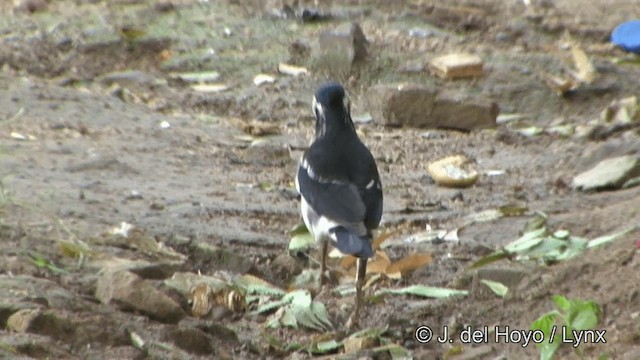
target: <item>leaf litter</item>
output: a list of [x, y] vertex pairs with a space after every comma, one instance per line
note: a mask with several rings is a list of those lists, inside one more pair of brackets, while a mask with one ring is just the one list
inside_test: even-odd
[[568, 231], [561, 229], [552, 232], [547, 225], [547, 215], [538, 211], [533, 218], [526, 224], [521, 237], [490, 254], [479, 259], [471, 265], [470, 270], [504, 259], [509, 259], [519, 261], [536, 261], [549, 264], [573, 258], [581, 254], [589, 248], [599, 246], [615, 240], [638, 230], [640, 226], [636, 225], [616, 233], [599, 237], [591, 240], [573, 235]]

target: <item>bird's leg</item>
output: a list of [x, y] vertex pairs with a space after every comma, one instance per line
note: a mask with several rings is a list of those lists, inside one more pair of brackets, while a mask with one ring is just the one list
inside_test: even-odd
[[326, 261], [328, 249], [328, 243], [327, 239], [322, 241], [321, 250], [321, 261], [320, 278], [319, 280], [321, 289], [324, 285], [325, 283]]
[[358, 258], [357, 263], [356, 286], [356, 295], [355, 308], [353, 313], [347, 323], [347, 328], [351, 329], [357, 327], [359, 322], [359, 315], [360, 309], [362, 305], [362, 288], [364, 284], [368, 258]]

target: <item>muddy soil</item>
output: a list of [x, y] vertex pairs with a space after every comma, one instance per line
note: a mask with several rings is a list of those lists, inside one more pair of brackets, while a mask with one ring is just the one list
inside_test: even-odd
[[[367, 89], [374, 84], [412, 82], [457, 92], [479, 94], [499, 103], [501, 114], [521, 114], [530, 125], [542, 128], [562, 122], [587, 128], [613, 100], [640, 95], [638, 59], [608, 45], [608, 36], [618, 22], [640, 16], [636, 1], [532, 1], [529, 6], [517, 1], [456, 1], [443, 5], [435, 1], [333, 1], [318, 8], [332, 18], [303, 23], [297, 16], [286, 18], [282, 2], [202, 1], [47, 1], [27, 0], [0, 4], [0, 242], [0, 325], [0, 355], [4, 358], [136, 359], [149, 358], [308, 358], [311, 354], [264, 346], [265, 333], [286, 344], [313, 340], [319, 333], [302, 329], [265, 329], [265, 316], [235, 314], [203, 319], [193, 318], [186, 298], [170, 292], [161, 284], [176, 271], [207, 275], [222, 270], [232, 273], [250, 273], [285, 288], [292, 275], [277, 265], [286, 256], [290, 229], [301, 222], [293, 180], [298, 159], [313, 134], [311, 99], [315, 87], [330, 77], [344, 82], [352, 98], [354, 117], [367, 114]], [[569, 346], [561, 347], [558, 358], [640, 359], [638, 290], [640, 259], [635, 256], [640, 235], [637, 231], [564, 262], [546, 265], [504, 260], [491, 265], [494, 272], [505, 268], [524, 277], [505, 299], [483, 290], [467, 267], [480, 257], [518, 238], [536, 210], [548, 214], [548, 226], [590, 239], [640, 224], [640, 186], [594, 193], [571, 189], [572, 178], [609, 157], [640, 153], [640, 133], [634, 125], [595, 136], [521, 135], [506, 123], [467, 133], [446, 130], [384, 127], [375, 119], [356, 126], [378, 162], [384, 186], [384, 214], [380, 232], [393, 232], [386, 252], [394, 261], [416, 251], [430, 252], [434, 261], [400, 280], [385, 280], [368, 290], [420, 284], [469, 290], [469, 295], [441, 300], [404, 296], [369, 297], [361, 327], [388, 327], [386, 336], [418, 359], [489, 359], [538, 358], [536, 346], [490, 341], [485, 344], [421, 344], [413, 338], [416, 327], [429, 324], [438, 335], [445, 325], [455, 332], [466, 326], [528, 330], [535, 319], [553, 309], [552, 294], [593, 301], [603, 308], [598, 328], [606, 331], [606, 343], [581, 345], [577, 353]], [[178, 324], [112, 303], [102, 304], [95, 293], [105, 266], [119, 259], [158, 261], [137, 246], [110, 242], [105, 234], [125, 221], [164, 246], [186, 257], [175, 268], [159, 265], [139, 276], [173, 298], [186, 314]], [[349, 20], [359, 22], [369, 42], [369, 58], [345, 75], [314, 59], [319, 32]], [[406, 71], [408, 64], [424, 63], [434, 57], [459, 50], [481, 55], [486, 74], [473, 80], [444, 81], [424, 71]], [[438, 187], [425, 172], [428, 162], [462, 152], [484, 173], [473, 187], [460, 190]], [[561, 96], [544, 84], [547, 74], [567, 74], [573, 67], [567, 45], [567, 32], [590, 55], [598, 73], [598, 79]], [[459, 230], [458, 241], [416, 244], [402, 241], [428, 227], [451, 230], [462, 226], [469, 215], [511, 204], [527, 207], [525, 215], [469, 225]], [[199, 92], [172, 74], [216, 70], [227, 91]], [[339, 331], [353, 306], [351, 297], [324, 293], [321, 298]], [[217, 262], [202, 255], [194, 244], [209, 244], [239, 255], [241, 260]], [[277, 134], [249, 142], [243, 124], [253, 122], [276, 129]], [[61, 249], [60, 242], [86, 243], [92, 251], [82, 262]], [[295, 77], [277, 73], [279, 62], [309, 68], [309, 74]], [[7, 324], [17, 311], [38, 312], [21, 326]], [[252, 78], [261, 72], [277, 76], [275, 83], [256, 86]], [[292, 258], [294, 270], [317, 265], [301, 256]], [[388, 358], [364, 350], [350, 357]], [[157, 347], [136, 344], [134, 333]]]

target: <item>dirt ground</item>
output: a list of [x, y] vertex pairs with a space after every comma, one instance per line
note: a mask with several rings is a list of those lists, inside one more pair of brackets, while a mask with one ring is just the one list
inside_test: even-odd
[[[228, 249], [251, 261], [246, 271], [284, 287], [290, 276], [275, 268], [274, 259], [287, 253], [290, 229], [301, 221], [293, 181], [298, 158], [313, 134], [311, 99], [315, 87], [333, 75], [330, 65], [313, 62], [318, 33], [346, 21], [359, 21], [369, 42], [369, 59], [342, 79], [352, 97], [354, 117], [366, 113], [367, 90], [372, 84], [410, 82], [486, 96], [499, 104], [501, 114], [522, 114], [528, 123], [543, 128], [560, 122], [587, 127], [614, 100], [640, 94], [638, 59], [607, 45], [609, 33], [621, 21], [640, 17], [640, 9], [633, 0], [593, 1], [496, 1], [380, 1], [333, 1], [318, 8], [334, 18], [307, 23], [278, 16], [282, 2], [174, 0], [62, 1], [28, 1], [0, 4], [0, 275], [4, 284], [16, 281], [31, 285], [36, 293], [9, 294], [23, 305], [0, 306], [0, 322], [4, 330], [15, 306], [46, 309], [69, 321], [65, 331], [37, 324], [22, 331], [0, 330], [0, 355], [4, 358], [305, 358], [311, 355], [254, 345], [267, 332], [285, 342], [311, 340], [318, 332], [288, 329], [264, 330], [265, 317], [248, 315], [226, 319], [225, 326], [238, 335], [233, 342], [213, 331], [207, 335], [215, 345], [211, 355], [177, 341], [177, 331], [200, 321], [189, 316], [176, 326], [96, 301], [97, 258], [151, 259], [133, 247], [101, 241], [102, 235], [126, 221], [187, 258], [179, 271], [210, 274], [218, 270], [240, 271], [195, 254], [191, 244], [204, 243]], [[606, 343], [582, 345], [577, 353], [564, 346], [558, 358], [640, 359], [640, 327], [637, 285], [640, 281], [640, 260], [636, 255], [639, 231], [562, 263], [543, 265], [504, 260], [491, 265], [525, 274], [513, 295], [502, 298], [480, 291], [467, 267], [481, 256], [518, 238], [534, 211], [547, 213], [549, 227], [587, 238], [613, 233], [640, 223], [640, 187], [589, 193], [571, 189], [572, 177], [615, 155], [640, 154], [640, 133], [636, 126], [590, 138], [543, 133], [534, 137], [521, 135], [505, 122], [495, 128], [467, 133], [444, 130], [382, 127], [375, 120], [357, 126], [378, 162], [384, 187], [385, 204], [381, 232], [394, 232], [387, 253], [394, 260], [416, 251], [430, 251], [434, 261], [401, 280], [387, 280], [383, 286], [397, 287], [420, 284], [470, 290], [470, 295], [441, 300], [404, 296], [372, 297], [365, 308], [361, 327], [388, 326], [387, 338], [409, 350], [414, 359], [489, 359], [538, 358], [536, 346], [504, 343], [470, 344], [419, 344], [413, 334], [419, 325], [453, 329], [503, 326], [526, 330], [537, 317], [553, 309], [552, 294], [593, 301], [603, 308], [598, 328], [606, 331]], [[462, 50], [482, 56], [486, 74], [473, 80], [443, 81], [425, 72], [402, 72], [408, 63], [423, 63], [436, 56]], [[426, 173], [427, 163], [459, 152], [469, 156], [480, 171], [503, 170], [503, 175], [482, 175], [475, 185], [464, 190], [438, 187]], [[545, 74], [566, 74], [572, 66], [566, 32], [591, 56], [599, 78], [561, 97], [544, 83]], [[525, 215], [470, 225], [458, 231], [459, 241], [436, 244], [402, 242], [428, 225], [435, 229], [456, 229], [468, 215], [516, 203], [529, 209]], [[172, 76], [173, 72], [218, 71], [228, 91], [209, 93], [197, 91]], [[351, 310], [352, 296], [323, 295], [331, 321], [339, 328]], [[154, 340], [178, 344], [183, 353], [139, 351], [128, 335], [135, 330]], [[84, 264], [60, 251], [59, 242], [80, 239], [98, 254]], [[278, 134], [250, 146], [240, 123], [274, 124]], [[308, 67], [310, 75], [295, 77], [276, 73], [278, 62]], [[257, 86], [251, 81], [259, 72], [277, 75], [276, 83]], [[120, 30], [135, 27], [144, 31], [141, 37], [122, 35]], [[386, 358], [364, 350], [356, 356]], [[53, 271], [34, 258], [56, 265]], [[187, 312], [186, 299], [178, 299]]]

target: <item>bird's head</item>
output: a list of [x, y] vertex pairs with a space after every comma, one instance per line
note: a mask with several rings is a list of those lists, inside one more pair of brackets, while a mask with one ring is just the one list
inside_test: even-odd
[[343, 131], [347, 130], [356, 132], [350, 114], [350, 99], [344, 88], [340, 83], [334, 82], [330, 82], [324, 84], [318, 88], [313, 99], [313, 109], [316, 119], [316, 138], [320, 138], [329, 132], [336, 131]]

